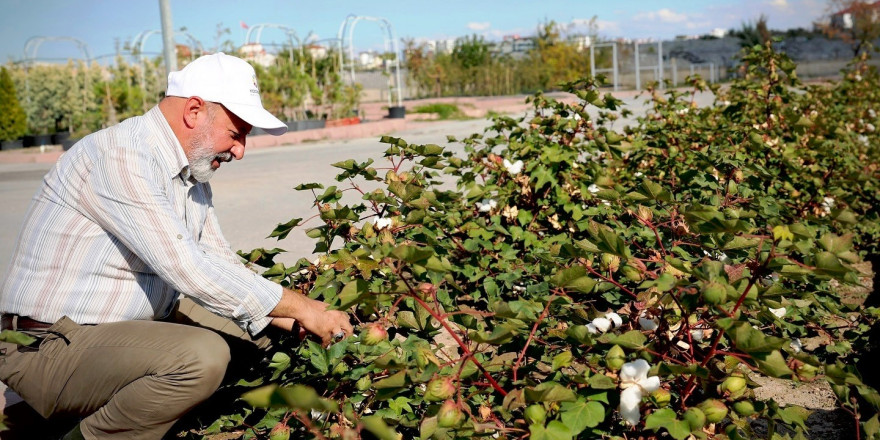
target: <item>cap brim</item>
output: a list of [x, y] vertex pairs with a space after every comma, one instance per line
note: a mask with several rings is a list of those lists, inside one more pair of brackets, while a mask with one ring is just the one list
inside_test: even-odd
[[288, 128], [286, 124], [261, 107], [257, 107], [249, 105], [222, 103], [228, 110], [255, 128], [259, 128], [268, 133], [276, 136], [281, 135], [287, 132]]

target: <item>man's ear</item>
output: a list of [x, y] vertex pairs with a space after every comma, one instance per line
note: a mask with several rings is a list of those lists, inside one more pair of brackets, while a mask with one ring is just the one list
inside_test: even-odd
[[184, 104], [183, 121], [186, 127], [190, 129], [195, 128], [200, 117], [202, 118], [207, 115], [207, 103], [198, 96], [188, 97]]

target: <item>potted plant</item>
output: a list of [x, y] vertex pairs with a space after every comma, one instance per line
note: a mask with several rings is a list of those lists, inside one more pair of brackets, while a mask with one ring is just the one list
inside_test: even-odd
[[26, 123], [26, 115], [18, 99], [12, 79], [5, 67], [0, 69], [0, 149], [4, 150], [11, 149], [22, 148], [22, 143], [21, 138], [24, 134], [27, 128]]

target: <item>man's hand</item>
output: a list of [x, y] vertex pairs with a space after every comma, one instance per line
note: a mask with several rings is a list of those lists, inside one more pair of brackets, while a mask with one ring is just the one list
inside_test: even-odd
[[336, 310], [327, 310], [328, 305], [323, 302], [311, 299], [293, 291], [285, 288], [280, 302], [269, 315], [275, 318], [272, 324], [284, 328], [291, 329], [295, 319], [306, 330], [321, 338], [324, 346], [353, 334], [353, 328], [350, 323], [348, 313]]

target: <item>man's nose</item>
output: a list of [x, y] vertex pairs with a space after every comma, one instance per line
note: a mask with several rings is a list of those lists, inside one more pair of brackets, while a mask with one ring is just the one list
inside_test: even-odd
[[243, 158], [245, 154], [245, 150], [246, 140], [243, 138], [241, 142], [236, 142], [230, 150], [230, 152], [237, 161]]

